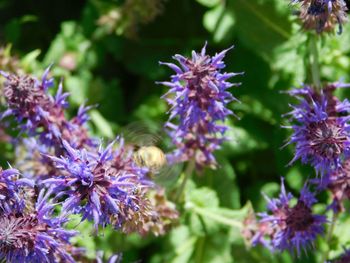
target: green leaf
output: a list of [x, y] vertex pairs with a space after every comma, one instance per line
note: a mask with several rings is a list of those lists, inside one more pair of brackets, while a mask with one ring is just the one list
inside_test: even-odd
[[196, 0], [196, 1], [204, 6], [209, 7], [213, 7], [220, 4], [223, 1], [219, 0]]
[[80, 232], [79, 233], [79, 234], [72, 238], [71, 242], [76, 245], [79, 246], [84, 247], [86, 250], [86, 254], [88, 258], [95, 258], [96, 252], [96, 244], [94, 240], [94, 236], [92, 235], [93, 229], [91, 225], [88, 221], [81, 222], [81, 217], [78, 215], [70, 215], [70, 220], [68, 224], [68, 229], [73, 229]]
[[288, 16], [290, 12], [288, 3], [285, 3], [285, 8], [278, 8], [278, 3], [280, 0], [235, 0], [230, 2], [230, 6], [229, 7], [233, 9], [236, 19], [235, 29], [237, 30], [239, 38], [243, 41], [246, 46], [249, 47], [257, 53], [270, 54], [275, 47], [289, 39], [291, 35], [291, 24], [288, 19]]
[[94, 63], [94, 61], [90, 62], [92, 53], [87, 51], [91, 45], [90, 41], [86, 39], [84, 35], [82, 34], [81, 29], [77, 23], [73, 21], [67, 21], [61, 24], [61, 31], [55, 38], [51, 43], [50, 47], [44, 58], [44, 64], [59, 63], [62, 58], [66, 52], [73, 52], [77, 56], [76, 60], [85, 68], [89, 66]]
[[[306, 35], [300, 33], [300, 27], [295, 27], [293, 30], [293, 34], [291, 38], [287, 41], [278, 47], [274, 50], [272, 58], [267, 62], [269, 62], [274, 73], [272, 78], [276, 80], [280, 80], [283, 76], [288, 77], [293, 77], [293, 84], [298, 85], [304, 81], [306, 77], [304, 57], [300, 54], [304, 54], [307, 52], [306, 43]], [[271, 88], [275, 86], [275, 83], [273, 80], [270, 84]]]
[[70, 93], [70, 95], [69, 99], [73, 101], [72, 102], [79, 105], [85, 102], [84, 97], [85, 99], [85, 89], [83, 88], [84, 84], [83, 80], [80, 78], [74, 76], [70, 76], [65, 80], [66, 84], [65, 86]]
[[263, 149], [267, 147], [268, 146], [266, 142], [257, 139], [252, 135], [250, 135], [246, 129], [236, 126], [230, 129], [226, 134], [231, 140], [225, 143], [226, 148], [228, 146], [232, 154], [244, 154], [244, 153], [253, 151], [259, 149]]
[[[210, 170], [206, 171], [206, 179], [203, 183], [210, 186], [214, 189], [219, 189], [221, 190], [216, 192], [220, 200], [220, 204], [223, 206], [236, 209], [241, 207], [240, 200], [240, 192], [239, 188], [236, 183], [236, 175], [235, 170], [227, 156], [229, 151], [226, 147], [215, 154], [216, 158], [219, 165], [216, 170]], [[197, 181], [201, 182], [203, 181], [201, 178]]]
[[233, 35], [229, 33], [231, 32], [235, 21], [233, 13], [226, 9], [223, 5], [220, 5], [211, 10], [207, 11], [203, 18], [203, 24], [206, 29], [213, 34], [213, 38], [215, 42], [219, 43], [223, 41], [225, 39], [227, 39]]
[[297, 191], [301, 189], [303, 187], [304, 179], [300, 170], [296, 167], [292, 167], [288, 172], [286, 175], [286, 181], [290, 187]]
[[204, 239], [203, 244], [204, 242], [203, 248], [200, 250], [203, 252], [201, 257], [197, 256], [197, 262], [210, 263], [220, 263], [225, 262], [229, 263], [234, 261], [231, 254], [231, 248], [228, 235], [225, 233], [218, 233], [214, 235], [213, 235], [208, 238]]
[[100, 134], [105, 137], [109, 138], [113, 138], [114, 136], [113, 130], [107, 120], [96, 110], [92, 110], [88, 113], [90, 113], [90, 116], [93, 123], [97, 128]]
[[36, 49], [26, 54], [21, 60], [21, 66], [28, 71], [32, 70], [38, 62], [37, 63], [37, 59], [41, 52], [39, 49]]
[[202, 187], [194, 190], [191, 190], [186, 196], [186, 201], [188, 205], [193, 206], [199, 207], [214, 208], [219, 206], [219, 200], [215, 191], [211, 189], [206, 187]]
[[170, 241], [174, 250], [174, 254], [173, 259], [169, 262], [176, 263], [189, 262], [189, 260], [192, 254], [193, 254], [194, 248], [195, 242], [196, 244], [197, 237], [193, 236], [190, 235], [190, 232], [188, 227], [184, 226], [180, 226], [172, 231], [170, 234]]
[[36, 22], [39, 20], [37, 16], [33, 15], [25, 15], [21, 17], [20, 20], [21, 23]]

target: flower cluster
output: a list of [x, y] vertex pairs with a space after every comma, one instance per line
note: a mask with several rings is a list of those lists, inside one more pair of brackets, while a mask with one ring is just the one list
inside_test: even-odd
[[79, 109], [77, 116], [71, 120], [67, 120], [64, 113], [64, 109], [68, 106], [66, 99], [69, 94], [63, 92], [62, 82], [60, 85], [55, 97], [51, 96], [48, 91], [53, 85], [53, 79], [48, 78], [49, 67], [43, 75], [41, 81], [35, 78], [27, 75], [18, 75], [0, 72], [6, 79], [4, 84], [3, 93], [7, 103], [8, 109], [0, 115], [3, 118], [10, 116], [14, 116], [17, 120], [21, 131], [27, 133], [32, 136], [39, 136], [41, 142], [46, 145], [55, 147], [59, 149], [61, 146], [61, 139], [67, 140], [75, 147], [85, 147], [94, 144], [93, 140], [88, 136], [86, 128], [82, 125], [88, 120], [87, 112], [89, 108], [82, 105]]
[[[59, 158], [52, 156], [50, 157], [56, 164], [57, 169], [62, 172], [61, 175], [44, 180], [43, 183], [54, 186], [53, 190], [56, 194], [56, 200], [64, 198], [62, 206], [62, 214], [77, 213], [82, 214], [82, 220], [89, 220], [94, 222], [95, 230], [98, 231], [98, 226], [112, 225], [114, 228], [119, 229], [126, 233], [137, 232], [143, 235], [152, 232], [157, 235], [165, 233], [165, 229], [172, 222], [177, 219], [178, 213], [164, 197], [164, 192], [153, 195], [151, 189], [155, 186], [146, 176], [149, 172], [147, 168], [137, 166], [134, 161], [132, 156], [133, 152], [126, 147], [122, 138], [110, 143], [104, 150], [101, 146], [97, 153], [74, 149], [65, 140], [63, 143], [67, 154]], [[113, 146], [117, 143], [117, 147]]]
[[51, 216], [55, 205], [48, 203], [49, 191], [45, 194], [44, 189], [37, 194], [34, 188], [34, 183], [27, 179], [20, 178], [17, 169], [1, 170], [0, 181], [1, 210], [0, 217], [0, 258], [4, 258], [8, 262], [75, 262], [68, 249], [73, 250], [73, 246], [69, 243], [69, 239], [75, 235], [75, 231], [66, 230], [62, 227], [66, 221], [65, 217], [55, 218]]
[[[0, 238], [0, 259], [4, 258], [9, 262], [73, 262], [86, 259], [85, 251], [71, 245], [68, 240], [76, 233], [63, 228], [70, 214], [81, 214], [81, 221], [88, 220], [93, 222], [97, 233], [99, 225], [103, 227], [110, 225], [127, 233], [135, 231], [143, 235], [152, 232], [157, 235], [164, 234], [170, 224], [179, 217], [176, 210], [165, 198], [164, 193], [154, 194], [158, 190], [146, 175], [150, 172], [147, 168], [137, 166], [133, 157], [133, 148], [125, 145], [123, 139], [117, 139], [104, 149], [96, 143], [96, 139], [89, 136], [85, 124], [89, 119], [88, 113], [89, 107], [80, 106], [77, 116], [69, 120], [65, 117], [65, 110], [68, 106], [66, 99], [68, 94], [64, 92], [61, 83], [55, 96], [50, 96], [49, 89], [53, 84], [53, 80], [48, 78], [49, 70], [46, 70], [41, 80], [28, 76], [21, 76], [0, 72], [5, 78], [3, 91], [7, 109], [1, 115], [1, 119], [6, 117], [14, 121], [20, 132], [15, 144], [17, 163], [16, 167], [20, 168], [23, 176], [15, 169], [0, 170]], [[112, 256], [109, 261], [114, 262], [121, 257]], [[54, 210], [61, 214], [56, 218], [52, 216]], [[55, 202], [60, 208], [56, 210], [50, 202]], [[99, 256], [96, 261], [102, 261]], [[28, 138], [23, 138], [24, 133]]]
[[69, 94], [63, 92], [63, 87], [61, 82], [55, 96], [50, 96], [49, 89], [53, 86], [54, 80], [48, 77], [50, 67], [44, 73], [40, 80], [28, 75], [18, 75], [0, 72], [5, 78], [3, 92], [7, 108], [1, 115], [1, 119], [12, 116], [15, 117], [17, 127], [20, 129], [20, 135], [26, 134], [30, 138], [17, 137], [16, 142], [18, 157], [16, 166], [21, 168], [21, 170], [26, 177], [34, 179], [38, 182], [43, 179], [49, 178], [57, 173], [57, 170], [53, 164], [52, 160], [46, 156], [51, 154], [59, 156], [64, 152], [62, 140], [67, 140], [74, 147], [79, 148], [88, 148], [92, 150], [96, 148], [96, 139], [89, 135], [85, 123], [89, 120], [88, 111], [91, 107], [80, 106], [77, 115], [69, 121], [65, 115], [65, 110], [68, 106], [67, 98]]
[[289, 94], [296, 97], [301, 102], [297, 105], [292, 105], [292, 111], [286, 115], [291, 116], [290, 120], [296, 123], [291, 126], [293, 133], [288, 144], [296, 144], [295, 155], [290, 164], [299, 158], [304, 163], [310, 163], [319, 174], [324, 175], [341, 167], [343, 161], [349, 154], [350, 147], [349, 120], [350, 103], [346, 100], [340, 102], [333, 94], [334, 90], [345, 85], [334, 83], [326, 86], [321, 92], [317, 92], [313, 87], [305, 85], [303, 88], [291, 90]]
[[342, 27], [345, 22], [347, 22], [347, 16], [346, 11], [348, 10], [346, 4], [344, 0], [292, 0], [291, 3], [300, 3], [301, 5], [299, 16], [303, 23], [305, 29], [310, 30], [314, 30], [318, 33], [327, 32], [332, 32], [337, 24], [339, 25], [338, 35], [342, 33]]
[[260, 213], [261, 221], [259, 222], [265, 224], [260, 228], [264, 231], [256, 234], [255, 243], [260, 242], [275, 250], [287, 250], [292, 251], [296, 250], [298, 256], [300, 255], [301, 249], [305, 250], [312, 245], [317, 236], [323, 234], [324, 230], [324, 225], [327, 221], [325, 216], [321, 215], [313, 214], [312, 207], [317, 201], [313, 194], [308, 189], [305, 185], [301, 191], [300, 196], [295, 205], [291, 205], [291, 200], [293, 197], [291, 194], [286, 192], [283, 179], [282, 177], [281, 187], [281, 191], [279, 198], [271, 199], [265, 196], [268, 202], [267, 208], [271, 213]]
[[228, 103], [236, 99], [232, 95], [227, 89], [231, 87], [240, 85], [240, 83], [231, 83], [226, 80], [232, 77], [243, 73], [227, 73], [221, 71], [225, 66], [223, 59], [229, 48], [212, 57], [206, 55], [206, 47], [205, 45], [200, 53], [192, 52], [192, 57], [191, 59], [175, 54], [174, 59], [179, 63], [180, 67], [172, 63], [160, 63], [169, 67], [175, 71], [175, 74], [171, 76], [171, 82], [159, 82], [171, 89], [163, 96], [167, 101], [170, 106], [170, 116], [166, 126], [169, 130], [169, 134], [176, 146], [176, 150], [171, 154], [169, 159], [173, 162], [192, 160], [195, 161], [197, 168], [201, 168], [206, 166], [215, 167], [216, 163], [213, 153], [225, 139], [223, 136], [228, 127], [218, 124], [218, 121], [224, 122], [227, 116], [234, 113], [227, 108]]
[[42, 181], [45, 183], [55, 186], [53, 190], [57, 193], [56, 199], [66, 197], [62, 206], [62, 211], [65, 215], [72, 212], [82, 214], [82, 220], [93, 220], [96, 231], [99, 225], [105, 226], [112, 223], [115, 228], [120, 228], [129, 209], [136, 211], [140, 209], [138, 202], [140, 197], [138, 193], [142, 192], [144, 188], [149, 186], [145, 178], [147, 170], [137, 167], [132, 160], [132, 153], [125, 152], [122, 138], [120, 139], [118, 149], [113, 149], [113, 143], [109, 144], [104, 150], [100, 149], [97, 153], [74, 149], [68, 142], [62, 141], [67, 154], [59, 158], [51, 155], [51, 159], [56, 163], [57, 168], [64, 172], [62, 176], [58, 176]]

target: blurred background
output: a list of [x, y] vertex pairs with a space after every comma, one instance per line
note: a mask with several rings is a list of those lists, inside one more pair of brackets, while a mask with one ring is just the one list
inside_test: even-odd
[[[260, 193], [264, 192], [272, 196], [279, 192], [280, 176], [286, 176], [287, 188], [297, 195], [306, 179], [314, 176], [314, 172], [298, 162], [291, 167], [286, 166], [293, 156], [293, 147], [282, 148], [291, 132], [280, 127], [289, 123], [280, 116], [290, 110], [288, 104], [293, 100], [282, 91], [298, 86], [309, 79], [306, 38], [287, 0], [92, 0], [58, 1], [0, 0], [0, 70], [39, 75], [53, 62], [52, 73], [58, 79], [63, 78], [65, 89], [70, 92], [71, 114], [75, 112], [81, 103], [98, 104], [97, 108], [91, 111], [92, 127], [96, 135], [111, 139], [127, 124], [142, 120], [152, 127], [160, 129], [167, 118], [167, 104], [159, 97], [166, 92], [166, 88], [154, 82], [169, 79], [172, 72], [165, 67], [158, 65], [159, 61], [170, 62], [174, 54], [190, 55], [191, 50], [199, 51], [208, 40], [208, 53], [212, 55], [234, 44], [235, 48], [228, 53], [225, 60], [228, 72], [245, 72], [244, 76], [237, 76], [231, 81], [243, 83], [240, 87], [232, 87], [231, 92], [242, 103], [232, 103], [228, 106], [239, 116], [239, 120], [233, 117], [229, 120], [231, 141], [227, 142], [216, 154], [220, 166], [217, 171], [205, 171], [194, 179], [191, 199], [204, 209], [219, 206], [225, 211], [225, 219], [238, 218], [247, 211], [250, 201], [255, 211], [263, 211], [266, 204]], [[209, 217], [203, 227], [202, 217], [184, 208], [178, 225], [163, 237], [140, 237], [136, 235], [126, 236], [107, 230], [101, 236], [93, 237], [87, 233], [77, 241], [92, 251], [103, 248], [107, 254], [122, 251], [124, 255], [124, 262], [248, 262], [318, 262], [317, 252], [298, 259], [287, 254], [272, 254], [262, 248], [251, 248], [245, 244], [238, 229], [228, 222]], [[350, 60], [350, 29], [347, 24], [342, 35], [327, 36], [322, 39], [320, 55], [323, 81], [334, 82], [340, 80], [349, 82]], [[346, 217], [336, 229], [336, 240], [332, 240], [332, 256], [339, 254], [345, 242], [349, 221]], [[10, 145], [2, 144], [2, 160], [10, 160], [14, 157]], [[350, 95], [345, 89], [340, 97]], [[317, 251], [322, 251], [323, 246], [321, 241]], [[326, 204], [320, 204], [321, 210]]]

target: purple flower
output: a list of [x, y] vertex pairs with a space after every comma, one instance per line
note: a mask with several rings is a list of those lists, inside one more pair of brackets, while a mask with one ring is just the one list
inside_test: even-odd
[[323, 32], [332, 32], [337, 24], [339, 25], [338, 35], [342, 33], [342, 27], [345, 22], [347, 22], [347, 16], [346, 11], [348, 10], [345, 1], [341, 0], [292, 0], [291, 3], [301, 3], [301, 8], [299, 14], [300, 18], [302, 21], [305, 29], [311, 30], [315, 30], [319, 34]]
[[33, 189], [34, 183], [30, 180], [23, 178], [19, 178], [19, 171], [15, 169], [11, 168], [3, 171], [0, 167], [0, 216], [6, 213], [12, 212], [17, 213], [23, 212], [27, 205], [27, 201], [26, 196], [30, 196], [29, 195]]
[[331, 192], [333, 201], [329, 207], [336, 213], [342, 212], [346, 211], [345, 210], [343, 202], [350, 199], [350, 158], [344, 161], [343, 165], [334, 171], [328, 174], [324, 177], [320, 179], [314, 179], [315, 183], [322, 189], [327, 189]]
[[315, 91], [311, 86], [305, 86], [300, 89], [295, 89], [289, 92], [290, 95], [294, 96], [300, 101], [298, 105], [291, 105], [292, 111], [286, 115], [291, 115], [290, 120], [295, 123], [290, 128], [294, 131], [287, 144], [296, 144], [295, 154], [290, 164], [296, 160], [301, 159], [302, 163], [309, 163], [322, 175], [340, 167], [344, 158], [349, 155], [350, 145], [349, 130], [349, 126], [348, 122], [349, 118], [348, 113], [350, 110], [350, 103], [346, 100], [341, 102], [335, 97], [332, 94], [335, 89], [342, 86], [339, 84], [330, 84], [320, 92]]
[[83, 125], [88, 119], [86, 112], [89, 108], [81, 106], [76, 117], [71, 120], [67, 120], [64, 113], [64, 109], [69, 105], [66, 99], [69, 95], [68, 93], [63, 93], [62, 83], [60, 83], [57, 93], [54, 97], [49, 94], [49, 89], [53, 84], [53, 79], [48, 79], [49, 67], [43, 75], [41, 80], [26, 75], [22, 76], [0, 72], [6, 79], [3, 90], [4, 96], [7, 103], [8, 109], [2, 113], [1, 118], [13, 116], [17, 119], [21, 131], [27, 133], [31, 136], [39, 136], [41, 142], [46, 145], [55, 147], [61, 149], [61, 139], [67, 140], [76, 147], [82, 147], [95, 144], [93, 139], [89, 138], [86, 128]]
[[317, 201], [313, 194], [304, 186], [297, 201], [296, 205], [291, 205], [290, 201], [293, 197], [291, 194], [286, 192], [283, 178], [281, 179], [281, 191], [279, 198], [271, 199], [265, 196], [268, 202], [267, 207], [270, 213], [260, 213], [261, 221], [259, 221], [271, 224], [270, 229], [274, 229], [274, 232], [269, 231], [270, 245], [271, 247], [280, 251], [287, 250], [293, 251], [296, 250], [298, 256], [302, 248], [304, 251], [311, 246], [318, 235], [323, 234], [324, 230], [323, 226], [327, 221], [325, 216], [312, 214], [312, 205]]
[[47, 198], [49, 193], [45, 194], [41, 190], [36, 203], [35, 211], [27, 213], [8, 213], [0, 216], [0, 258], [6, 259], [6, 262], [76, 262], [65, 249], [70, 246], [69, 239], [76, 234], [76, 232], [63, 229], [62, 226], [66, 221], [66, 219], [60, 218], [55, 218], [51, 217], [52, 212], [54, 205], [47, 203]]
[[171, 89], [163, 96], [170, 106], [170, 116], [166, 126], [169, 130], [169, 134], [177, 148], [169, 157], [172, 162], [186, 161], [194, 158], [198, 169], [205, 166], [215, 167], [216, 163], [213, 153], [225, 139], [224, 134], [228, 127], [218, 124], [218, 122], [224, 122], [228, 115], [232, 115], [234, 113], [227, 108], [227, 104], [232, 101], [237, 101], [227, 89], [233, 86], [239, 86], [241, 83], [230, 83], [227, 79], [243, 73], [227, 73], [221, 71], [225, 66], [223, 59], [228, 50], [232, 48], [227, 49], [212, 57], [206, 55], [206, 47], [205, 45], [200, 53], [192, 52], [192, 57], [191, 59], [175, 54], [174, 59], [179, 63], [180, 67], [172, 63], [160, 63], [169, 67], [175, 71], [175, 74], [171, 76], [171, 82], [159, 82]]
[[55, 186], [56, 200], [65, 197], [62, 206], [62, 211], [64, 214], [71, 213], [80, 213], [82, 216], [82, 220], [93, 220], [96, 231], [98, 230], [98, 225], [104, 226], [110, 224], [116, 228], [120, 228], [125, 219], [128, 210], [137, 211], [141, 208], [138, 205], [140, 194], [151, 184], [144, 178], [148, 171], [135, 165], [132, 158], [132, 152], [128, 152], [123, 144], [123, 139], [118, 140], [119, 145], [117, 149], [113, 149], [113, 142], [104, 150], [100, 147], [98, 152], [89, 152], [84, 149], [80, 150], [75, 149], [67, 142], [63, 140], [63, 144], [67, 153], [60, 158], [52, 156], [51, 158], [56, 164], [57, 168], [62, 171], [62, 175], [49, 179], [42, 182]]

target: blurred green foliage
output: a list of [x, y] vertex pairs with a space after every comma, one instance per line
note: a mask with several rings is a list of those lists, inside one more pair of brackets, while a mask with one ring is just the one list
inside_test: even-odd
[[[274, 196], [279, 190], [279, 176], [285, 176], [289, 188], [296, 194], [307, 178], [314, 176], [314, 172], [298, 162], [292, 167], [285, 166], [292, 158], [292, 147], [281, 149], [289, 135], [289, 131], [280, 127], [288, 122], [280, 116], [289, 111], [290, 98], [281, 92], [308, 80], [310, 75], [306, 66], [307, 46], [306, 37], [292, 13], [287, 1], [273, 0], [98, 0], [57, 1], [2, 0], [0, 4], [0, 38], [2, 46], [10, 45], [5, 51], [18, 59], [6, 63], [0, 54], [0, 66], [5, 70], [12, 70], [10, 63], [26, 72], [40, 75], [46, 67], [53, 63], [52, 74], [63, 79], [65, 89], [71, 93], [72, 114], [81, 103], [100, 105], [91, 112], [93, 128], [96, 134], [106, 138], [112, 138], [128, 123], [141, 120], [160, 128], [166, 119], [167, 105], [159, 98], [166, 90], [154, 82], [169, 79], [170, 71], [158, 65], [158, 61], [170, 61], [174, 53], [189, 55], [191, 50], [199, 50], [207, 40], [210, 54], [235, 44], [235, 49], [226, 56], [227, 71], [236, 72], [244, 71], [246, 75], [237, 77], [233, 80], [243, 83], [241, 87], [230, 89], [234, 95], [242, 102], [229, 105], [241, 119], [229, 119], [231, 141], [225, 144], [217, 154], [220, 167], [217, 171], [205, 171], [187, 185], [185, 204], [181, 209], [181, 221], [165, 237], [140, 237], [136, 235], [127, 236], [108, 230], [101, 236], [93, 237], [84, 225], [79, 225], [78, 229], [84, 232], [77, 242], [87, 247], [92, 256], [96, 249], [103, 249], [108, 254], [120, 251], [124, 252], [124, 262], [194, 262], [198, 263], [247, 262], [320, 262], [321, 254], [331, 245], [331, 257], [339, 254], [348, 240], [348, 218], [342, 218], [336, 227], [334, 240], [330, 243], [319, 241], [316, 250], [298, 259], [287, 254], [273, 254], [261, 247], [251, 248], [245, 245], [239, 230], [242, 220], [252, 205], [257, 212], [265, 209], [265, 202], [261, 196], [261, 191]], [[349, 80], [350, 60], [350, 29], [347, 25], [342, 36], [327, 36], [322, 39], [320, 57], [322, 66], [322, 79], [326, 81]], [[349, 91], [344, 90], [342, 96], [349, 96]], [[3, 145], [3, 153], [11, 146]], [[11, 155], [6, 154], [4, 158], [9, 159]]]

